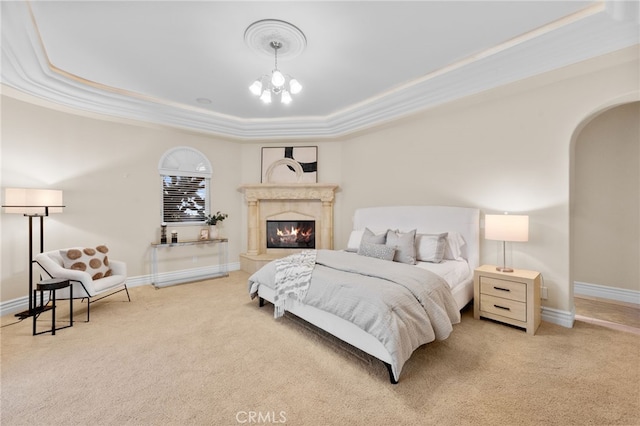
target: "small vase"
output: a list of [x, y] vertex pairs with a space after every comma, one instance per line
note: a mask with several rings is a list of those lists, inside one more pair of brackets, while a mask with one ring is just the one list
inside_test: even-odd
[[217, 226], [218, 225], [211, 225], [210, 227], [209, 238], [211, 239], [215, 239], [219, 237], [219, 230]]

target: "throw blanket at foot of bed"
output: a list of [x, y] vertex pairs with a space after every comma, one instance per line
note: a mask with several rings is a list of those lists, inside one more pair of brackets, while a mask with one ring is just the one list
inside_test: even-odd
[[275, 275], [274, 318], [278, 318], [283, 316], [285, 311], [285, 302], [288, 296], [298, 301], [304, 300], [306, 294], [310, 284], [313, 269], [314, 269], [317, 251], [313, 250], [307, 250], [275, 261], [275, 266], [276, 270]]
[[[453, 324], [460, 322], [460, 313], [447, 283], [439, 276], [429, 271], [410, 265], [371, 258], [347, 252], [326, 250], [317, 250], [315, 266], [311, 274], [311, 281], [302, 303], [332, 314], [351, 322], [380, 341], [390, 354], [393, 375], [398, 379], [403, 366], [415, 349], [426, 343], [447, 338], [453, 330]], [[261, 285], [275, 289], [276, 260], [261, 268], [249, 278], [249, 292], [252, 298], [256, 297]]]

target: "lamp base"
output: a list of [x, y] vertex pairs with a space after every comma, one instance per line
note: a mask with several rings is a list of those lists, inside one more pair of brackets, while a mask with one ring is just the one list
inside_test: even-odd
[[496, 269], [497, 271], [509, 273], [514, 272], [514, 270], [515, 269], [504, 266], [501, 267], [500, 266], [496, 267]]

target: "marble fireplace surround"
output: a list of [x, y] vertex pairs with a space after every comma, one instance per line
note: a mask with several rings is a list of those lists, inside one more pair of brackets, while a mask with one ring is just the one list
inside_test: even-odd
[[299, 251], [301, 249], [266, 249], [266, 220], [316, 220], [316, 238], [315, 245], [317, 249], [333, 249], [333, 215], [335, 195], [338, 185], [334, 184], [310, 183], [263, 183], [242, 185], [238, 190], [244, 193], [248, 209], [247, 216], [247, 252], [240, 255], [241, 270], [252, 273], [271, 260]]

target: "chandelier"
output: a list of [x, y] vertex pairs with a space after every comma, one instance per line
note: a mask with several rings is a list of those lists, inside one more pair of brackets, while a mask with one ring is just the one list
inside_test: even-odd
[[268, 104], [272, 102], [272, 96], [280, 96], [280, 102], [284, 104], [289, 104], [292, 100], [291, 95], [299, 93], [302, 89], [302, 85], [294, 78], [289, 75], [283, 74], [278, 68], [278, 49], [282, 48], [282, 43], [278, 41], [270, 41], [269, 46], [274, 49], [275, 65], [273, 70], [270, 75], [266, 74], [255, 80], [249, 89], [254, 95], [259, 96], [264, 103]]

